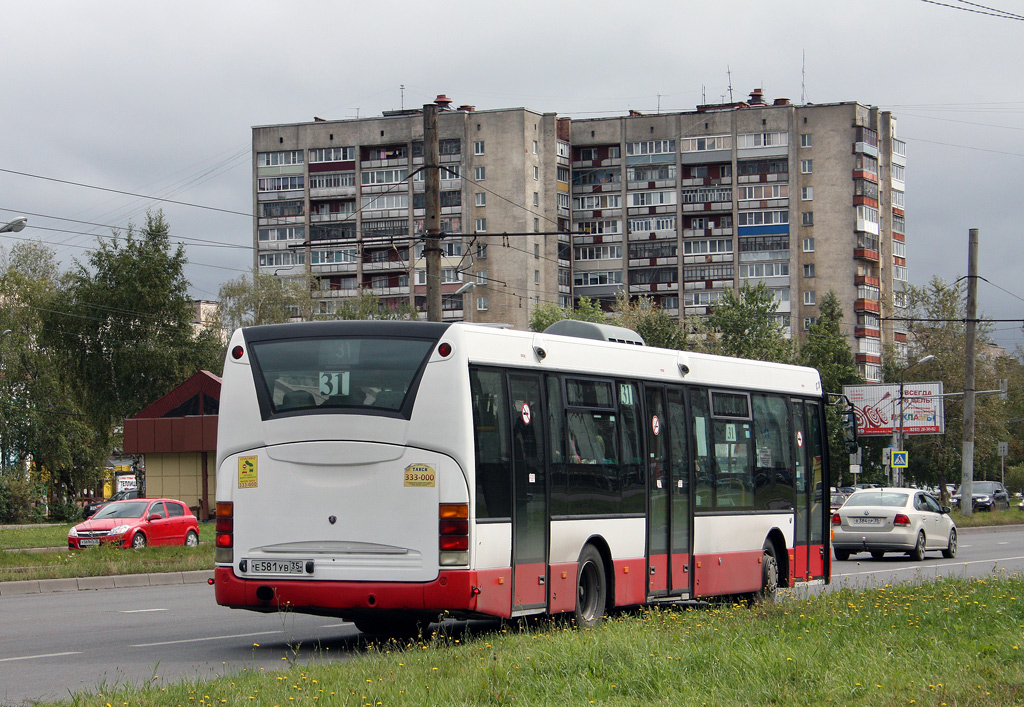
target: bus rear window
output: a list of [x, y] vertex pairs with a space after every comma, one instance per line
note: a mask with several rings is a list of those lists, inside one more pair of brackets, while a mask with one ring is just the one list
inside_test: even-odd
[[415, 387], [421, 370], [435, 342], [429, 340], [369, 338], [314, 338], [255, 342], [249, 346], [257, 386], [262, 388], [262, 399], [269, 400], [272, 414], [302, 410], [361, 409], [397, 412], [401, 410], [409, 394]]

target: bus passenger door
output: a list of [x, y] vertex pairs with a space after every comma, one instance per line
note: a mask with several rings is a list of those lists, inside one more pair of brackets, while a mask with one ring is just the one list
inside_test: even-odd
[[672, 596], [689, 595], [691, 590], [690, 555], [689, 471], [686, 454], [687, 433], [684, 401], [681, 389], [666, 389], [660, 386], [647, 386], [645, 390], [647, 411], [646, 430], [647, 437], [649, 506], [648, 517], [648, 591], [651, 596]]
[[510, 394], [512, 430], [513, 516], [513, 614], [528, 609], [545, 609], [547, 605], [547, 554], [548, 534], [547, 485], [542, 403], [542, 388], [540, 375], [510, 373], [508, 377]]
[[827, 543], [824, 542], [828, 504], [830, 499], [829, 489], [823, 471], [822, 446], [819, 404], [810, 401], [792, 400], [795, 457], [796, 493], [796, 515], [793, 578], [799, 581], [823, 578], [825, 574]]

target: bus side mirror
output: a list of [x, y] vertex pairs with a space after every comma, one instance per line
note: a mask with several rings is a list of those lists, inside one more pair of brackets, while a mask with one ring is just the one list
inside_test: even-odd
[[848, 409], [841, 412], [841, 421], [843, 432], [844, 442], [848, 453], [855, 454], [859, 448], [856, 423], [856, 414], [854, 409]]

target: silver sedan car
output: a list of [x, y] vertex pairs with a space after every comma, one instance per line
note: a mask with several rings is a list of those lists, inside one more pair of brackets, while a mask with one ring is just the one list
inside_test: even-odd
[[955, 558], [957, 547], [957, 530], [947, 507], [941, 507], [934, 497], [923, 491], [904, 488], [872, 488], [858, 491], [850, 496], [840, 508], [832, 514], [833, 550], [836, 559], [842, 561], [859, 552], [869, 552], [873, 558], [880, 559], [888, 552], [906, 553], [915, 560], [923, 560], [927, 551], [940, 551], [945, 558]]

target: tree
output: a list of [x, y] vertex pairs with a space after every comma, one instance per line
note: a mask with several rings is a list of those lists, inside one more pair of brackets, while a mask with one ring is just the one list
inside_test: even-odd
[[229, 334], [239, 327], [287, 322], [296, 316], [312, 311], [311, 289], [306, 277], [298, 278], [279, 278], [273, 275], [259, 273], [258, 269], [254, 268], [251, 275], [243, 275], [236, 279], [226, 282], [220, 287], [219, 294], [221, 325]]
[[599, 323], [605, 323], [606, 316], [600, 305], [599, 301], [580, 296], [574, 308], [565, 308], [550, 302], [539, 303], [532, 311], [530, 317], [530, 330], [537, 332], [543, 331], [552, 324], [563, 319], [569, 319]]
[[[96, 485], [111, 449], [97, 445], [96, 436], [88, 424], [70, 388], [71, 377], [60, 366], [61, 355], [44, 336], [44, 316], [59, 306], [59, 296], [65, 277], [59, 272], [53, 251], [38, 243], [28, 242], [15, 245], [4, 260], [0, 277], [0, 301], [4, 302], [0, 324], [0, 361], [3, 373], [0, 395], [0, 496], [7, 498], [6, 509], [0, 508], [0, 517], [12, 521], [25, 518], [32, 495], [37, 501], [44, 486], [50, 486], [52, 497], [60, 498], [73, 494], [77, 488]], [[65, 507], [57, 504], [50, 507], [55, 517], [65, 519], [59, 511]]]
[[712, 353], [743, 358], [784, 363], [790, 362], [792, 358], [792, 346], [785, 337], [783, 329], [775, 315], [778, 306], [771, 292], [763, 282], [753, 287], [743, 284], [738, 293], [727, 289], [723, 298], [713, 308], [707, 319], [708, 326], [712, 333], [706, 343], [706, 348]]
[[642, 296], [632, 299], [623, 291], [618, 291], [613, 309], [618, 325], [631, 329], [641, 336], [648, 346], [680, 350], [687, 348], [688, 334], [683, 325], [655, 303], [650, 296]]
[[[855, 358], [847, 339], [842, 332], [843, 315], [841, 305], [834, 291], [829, 291], [819, 303], [819, 316], [817, 321], [809, 327], [804, 343], [800, 348], [798, 362], [818, 370], [822, 380], [823, 391], [829, 404], [836, 400], [833, 396], [842, 394], [843, 386], [859, 384], [863, 382], [857, 370]], [[831, 461], [831, 479], [842, 480], [843, 471], [848, 468], [848, 456], [844, 441], [840, 418], [844, 405], [828, 404], [825, 409]]]
[[[949, 284], [935, 276], [926, 286], [908, 286], [908, 340], [915, 343], [915, 360], [929, 354], [935, 356], [934, 360], [908, 369], [906, 356], [887, 348], [884, 359], [883, 374], [890, 383], [916, 381], [941, 381], [947, 394], [964, 392], [965, 362], [963, 356], [966, 343], [966, 299], [964, 283]], [[908, 476], [923, 482], [942, 486], [960, 481], [962, 462], [963, 398], [957, 394], [944, 398], [946, 434], [909, 437], [906, 444], [910, 462]], [[977, 395], [975, 416], [975, 478], [993, 478], [999, 467], [996, 442], [1006, 440], [1005, 409], [998, 395]], [[976, 361], [976, 390], [993, 390], [998, 388], [997, 357], [991, 354], [992, 348], [988, 346], [990, 326], [981, 321], [976, 330], [979, 354]]]
[[172, 248], [162, 212], [150, 213], [142, 229], [130, 224], [125, 233], [115, 231], [109, 240], [101, 239], [97, 249], [89, 255], [86, 265], [78, 261], [61, 286], [54, 308], [45, 315], [40, 342], [57, 356], [79, 406], [88, 419], [97, 447], [111, 452], [115, 430], [127, 416], [133, 415], [202, 368], [219, 371], [224, 349], [217, 332], [204, 328], [197, 333], [193, 326], [193, 310], [183, 269], [186, 259], [182, 245]]

